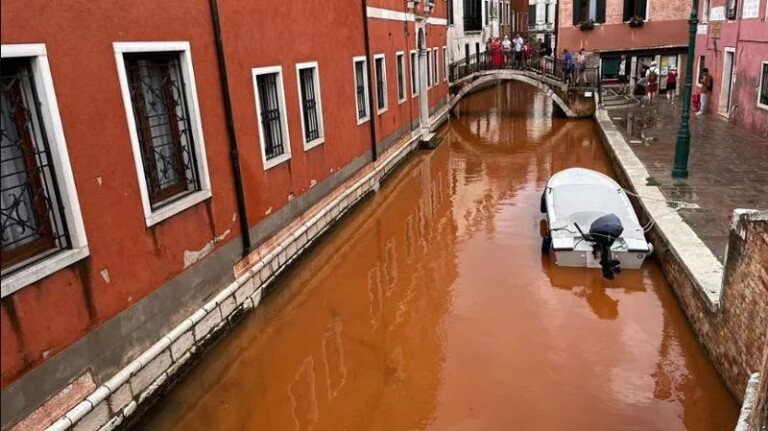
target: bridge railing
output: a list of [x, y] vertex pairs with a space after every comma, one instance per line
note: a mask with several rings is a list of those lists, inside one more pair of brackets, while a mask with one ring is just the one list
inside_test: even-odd
[[460, 60], [449, 65], [449, 81], [454, 82], [479, 71], [494, 70], [520, 70], [529, 71], [571, 86], [581, 86], [599, 88], [600, 84], [599, 67], [592, 66], [581, 69], [574, 63], [568, 68], [563, 60], [547, 56], [534, 56], [528, 59], [515, 57], [513, 52], [509, 55], [503, 55], [495, 61], [489, 52], [481, 52]]

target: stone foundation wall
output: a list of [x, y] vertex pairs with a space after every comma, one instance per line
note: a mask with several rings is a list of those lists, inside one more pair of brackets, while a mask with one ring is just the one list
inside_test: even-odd
[[[742, 402], [749, 377], [759, 370], [763, 361], [768, 323], [768, 234], [768, 212], [736, 210], [734, 214], [725, 266], [721, 265], [706, 246], [677, 214], [657, 218], [653, 229], [647, 233], [656, 250], [655, 256], [678, 299], [699, 341], [704, 347], [720, 375], [736, 399]], [[620, 183], [625, 187], [641, 196], [633, 202], [643, 225], [649, 220], [651, 214], [669, 213], [669, 209], [657, 187], [647, 185], [648, 172], [634, 154], [604, 111], [599, 111], [597, 116], [604, 144]]]

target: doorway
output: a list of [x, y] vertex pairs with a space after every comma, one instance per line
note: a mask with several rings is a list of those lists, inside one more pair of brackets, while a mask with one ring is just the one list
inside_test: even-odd
[[722, 76], [722, 82], [719, 103], [719, 113], [724, 116], [728, 117], [730, 113], [731, 103], [731, 98], [733, 75], [733, 71], [735, 52], [735, 48], [725, 48], [724, 53], [724, 62]]

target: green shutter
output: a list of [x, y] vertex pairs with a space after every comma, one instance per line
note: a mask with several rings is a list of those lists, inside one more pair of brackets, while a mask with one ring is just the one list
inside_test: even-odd
[[582, 1], [580, 0], [574, 0], [573, 3], [573, 25], [577, 25], [580, 23], [582, 14], [581, 11]]
[[639, 16], [641, 18], [645, 19], [646, 16], [647, 0], [636, 0], [637, 3], [636, 8], [635, 15]]
[[605, 23], [606, 19], [606, 0], [597, 0], [596, 17], [595, 21], [599, 23]]
[[627, 21], [632, 17], [634, 13], [633, 8], [634, 10], [634, 0], [624, 0], [623, 19], [623, 21]]

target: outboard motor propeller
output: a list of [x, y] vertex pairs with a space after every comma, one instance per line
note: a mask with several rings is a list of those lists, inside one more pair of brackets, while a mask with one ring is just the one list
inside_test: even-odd
[[593, 254], [596, 258], [597, 253], [600, 252], [600, 263], [604, 277], [610, 280], [614, 278], [614, 274], [621, 273], [620, 261], [612, 259], [611, 251], [611, 247], [615, 240], [620, 236], [623, 231], [623, 227], [619, 218], [613, 214], [607, 214], [596, 219], [591, 225], [587, 239], [593, 243]]

